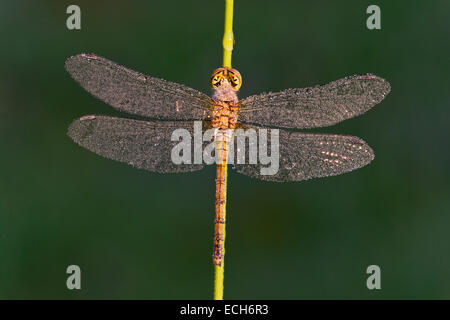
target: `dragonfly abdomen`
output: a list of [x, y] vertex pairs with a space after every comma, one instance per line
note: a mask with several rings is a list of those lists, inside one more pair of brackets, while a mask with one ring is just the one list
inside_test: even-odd
[[214, 264], [219, 266], [223, 263], [225, 232], [225, 209], [227, 178], [227, 158], [230, 144], [232, 141], [233, 129], [218, 129], [215, 135], [217, 168], [216, 175], [216, 187], [215, 210], [215, 216], [214, 227], [215, 225], [213, 259]]
[[[214, 238], [213, 261], [214, 265], [220, 266], [223, 262], [225, 229], [225, 206], [226, 184], [227, 169], [225, 164], [217, 164], [216, 187], [215, 212], [214, 231]], [[226, 151], [223, 153], [226, 154]]]
[[227, 159], [229, 147], [232, 140], [233, 131], [236, 127], [237, 123], [237, 114], [238, 108], [235, 102], [216, 101], [214, 105], [212, 119], [212, 127], [216, 129], [214, 136], [214, 140], [216, 144], [216, 160], [217, 164], [216, 181], [215, 217], [214, 226], [214, 242], [213, 259], [214, 265], [220, 266], [223, 262], [225, 230], [225, 207], [227, 176]]

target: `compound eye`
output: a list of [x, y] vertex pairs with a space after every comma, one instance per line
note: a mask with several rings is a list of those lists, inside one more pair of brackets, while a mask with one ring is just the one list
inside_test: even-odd
[[238, 91], [241, 86], [241, 81], [240, 77], [233, 73], [231, 73], [229, 79], [233, 87]]
[[239, 83], [239, 81], [238, 77], [237, 77], [233, 75], [231, 79], [231, 81], [233, 85], [233, 86], [237, 86]]
[[214, 88], [215, 87], [219, 86], [221, 78], [220, 75], [216, 75], [212, 78], [211, 83], [211, 84]]

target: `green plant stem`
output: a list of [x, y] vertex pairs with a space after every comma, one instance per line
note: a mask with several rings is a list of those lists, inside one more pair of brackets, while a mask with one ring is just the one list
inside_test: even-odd
[[223, 49], [223, 66], [231, 68], [231, 62], [232, 52], [234, 45], [234, 36], [232, 27], [233, 23], [233, 0], [225, 0], [225, 21], [224, 26]]

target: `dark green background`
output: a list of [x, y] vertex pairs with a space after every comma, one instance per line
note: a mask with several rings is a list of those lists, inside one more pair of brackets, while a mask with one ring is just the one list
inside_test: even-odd
[[[365, 115], [319, 131], [356, 135], [367, 141], [377, 154], [371, 165], [349, 174], [299, 183], [268, 183], [231, 173], [229, 185], [225, 298], [277, 299], [334, 298], [348, 299], [450, 298], [450, 156], [449, 143], [450, 6], [448, 1], [376, 1], [382, 12], [382, 30], [369, 31], [365, 25], [368, 1], [235, 1], [235, 43], [232, 63], [245, 77], [240, 97], [265, 91], [322, 84], [349, 75], [371, 72], [390, 81], [393, 90], [383, 102]], [[142, 171], [100, 157], [77, 146], [65, 134], [71, 120], [84, 114], [116, 114], [111, 108], [88, 94], [64, 71], [64, 59], [80, 52], [94, 52], [133, 69], [187, 85], [209, 93], [209, 73], [221, 63], [224, 1], [1, 1], [0, 12], [0, 298], [71, 298], [210, 299], [213, 293], [212, 243], [214, 212], [214, 167], [192, 174], [162, 175]], [[82, 31], [66, 30], [66, 6], [76, 2], [82, 9]], [[74, 263], [82, 268], [82, 291], [69, 291], [66, 287], [66, 267]], [[382, 269], [382, 290], [371, 291], [366, 288], [366, 268], [375, 263]]]

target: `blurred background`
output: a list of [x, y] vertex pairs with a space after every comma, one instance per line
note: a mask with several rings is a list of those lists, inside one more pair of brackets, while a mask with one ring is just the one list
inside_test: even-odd
[[[368, 1], [235, 1], [234, 21], [236, 44], [232, 62], [245, 78], [240, 97], [262, 92], [323, 84], [352, 74], [373, 73], [390, 81], [392, 90], [383, 102], [364, 115], [318, 131], [360, 136], [375, 150], [376, 158], [369, 166], [348, 174], [298, 183], [268, 183], [230, 172], [228, 194], [225, 293], [227, 299], [450, 299], [450, 151], [449, 147], [450, 5], [447, 1], [376, 1], [381, 10], [381, 30], [366, 29]], [[78, 1], [81, 11], [81, 31], [66, 29], [66, 9], [74, 1], [1, 1], [0, 12], [0, 299], [211, 299], [213, 287], [212, 247], [214, 212], [214, 167], [190, 174], [161, 175], [140, 170], [102, 158], [76, 145], [65, 134], [70, 121], [85, 114], [116, 114], [112, 108], [88, 94], [65, 72], [64, 61], [71, 55], [90, 51], [143, 73], [184, 84], [210, 94], [209, 73], [221, 64], [224, 1]], [[81, 266], [83, 289], [70, 291], [66, 287], [66, 267], [72, 264]], [[381, 290], [366, 289], [366, 268], [373, 264], [381, 266]]]

